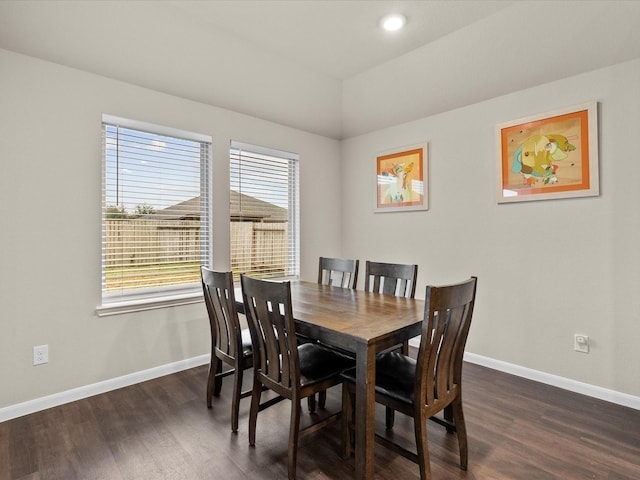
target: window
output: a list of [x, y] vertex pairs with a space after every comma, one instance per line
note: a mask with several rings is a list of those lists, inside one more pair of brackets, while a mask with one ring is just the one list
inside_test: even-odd
[[208, 168], [210, 159], [211, 137], [103, 115], [102, 261], [102, 306], [98, 308], [98, 315], [109, 314], [200, 300], [200, 264], [209, 264], [209, 189]]
[[230, 224], [231, 268], [237, 278], [241, 272], [263, 278], [291, 276], [299, 276], [299, 228], [298, 155], [232, 141], [230, 153]]

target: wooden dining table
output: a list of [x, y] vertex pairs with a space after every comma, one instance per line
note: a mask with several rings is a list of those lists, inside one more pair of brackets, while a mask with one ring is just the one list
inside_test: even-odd
[[355, 478], [360, 479], [374, 479], [375, 409], [375, 361], [376, 353], [420, 335], [425, 301], [420, 300], [322, 285], [311, 282], [291, 280], [292, 303], [297, 332], [307, 337], [353, 352], [356, 359], [355, 446]]

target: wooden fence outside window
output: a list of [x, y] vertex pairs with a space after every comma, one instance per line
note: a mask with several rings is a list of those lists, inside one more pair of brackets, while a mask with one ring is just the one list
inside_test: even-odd
[[[106, 220], [105, 243], [105, 264], [107, 268], [133, 267], [148, 268], [154, 265], [162, 265], [178, 263], [193, 263], [194, 281], [199, 280], [200, 248], [200, 220], [121, 219]], [[287, 274], [288, 260], [288, 241], [287, 222], [266, 223], [260, 222], [232, 221], [230, 225], [231, 247], [231, 269], [236, 273], [247, 273], [264, 276], [279, 276]]]

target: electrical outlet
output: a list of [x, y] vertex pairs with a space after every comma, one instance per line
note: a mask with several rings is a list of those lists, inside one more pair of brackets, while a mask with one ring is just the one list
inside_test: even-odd
[[574, 337], [574, 350], [578, 352], [589, 353], [589, 337], [585, 335], [575, 334]]
[[39, 346], [33, 346], [33, 366], [37, 365], [44, 364], [48, 363], [48, 345], [43, 345]]

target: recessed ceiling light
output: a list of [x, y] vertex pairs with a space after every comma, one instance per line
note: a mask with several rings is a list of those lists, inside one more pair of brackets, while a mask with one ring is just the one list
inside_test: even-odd
[[405, 16], [401, 14], [389, 14], [381, 19], [380, 24], [383, 29], [387, 31], [396, 31], [402, 29], [406, 23], [407, 20]]

